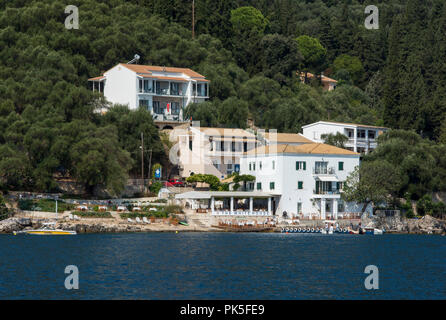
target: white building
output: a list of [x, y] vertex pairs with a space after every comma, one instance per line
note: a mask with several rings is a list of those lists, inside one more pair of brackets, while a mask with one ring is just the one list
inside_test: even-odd
[[188, 128], [176, 128], [172, 131], [170, 140], [177, 142], [177, 163], [180, 169], [180, 174], [183, 178], [195, 174], [211, 174], [223, 179], [229, 174], [239, 171], [240, 158], [246, 152], [256, 147], [256, 136], [252, 133], [242, 129], [213, 128], [205, 127], [192, 126]]
[[116, 66], [105, 72], [102, 76], [89, 79], [92, 84], [93, 91], [98, 91], [102, 92], [107, 100], [114, 104], [121, 104], [128, 105], [130, 109], [136, 109], [139, 107], [144, 107], [151, 111], [156, 121], [183, 121], [183, 113], [186, 107], [191, 103], [197, 103], [204, 102], [209, 96], [209, 82], [205, 77], [190, 69], [184, 68], [163, 67], [120, 63]]
[[272, 209], [275, 214], [281, 216], [285, 211], [288, 217], [293, 216], [310, 219], [320, 219], [344, 217], [361, 212], [362, 207], [352, 203], [344, 203], [341, 199], [343, 184], [348, 176], [360, 162], [360, 154], [355, 152], [319, 143], [308, 143], [299, 145], [293, 145], [279, 144], [259, 147], [246, 153], [241, 159], [240, 170], [241, 174], [248, 174], [256, 177], [256, 182], [250, 186], [257, 192], [261, 192], [273, 195]]
[[321, 136], [324, 134], [332, 134], [341, 133], [348, 137], [348, 140], [345, 145], [346, 149], [360, 153], [367, 153], [374, 150], [377, 146], [377, 137], [390, 129], [389, 128], [357, 124], [353, 124], [334, 122], [320, 121], [302, 127], [303, 129], [303, 135], [307, 138], [319, 143], [323, 143], [324, 141]]

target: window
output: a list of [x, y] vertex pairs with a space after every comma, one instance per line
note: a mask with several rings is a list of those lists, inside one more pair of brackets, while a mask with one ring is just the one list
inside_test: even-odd
[[153, 109], [155, 114], [163, 114], [164, 112], [163, 108], [160, 103], [159, 101], [153, 101]]
[[248, 151], [247, 144], [247, 142], [243, 142], [243, 151], [246, 152]]
[[303, 203], [299, 202], [297, 204], [297, 213], [300, 214], [302, 213], [302, 204]]
[[341, 182], [336, 182], [336, 189], [340, 191], [343, 190], [343, 184], [345, 183]]
[[259, 161], [259, 170], [262, 170], [262, 161]]
[[256, 164], [257, 163], [253, 162], [253, 171], [257, 170], [256, 169]]
[[224, 149], [224, 141], [221, 141], [220, 144], [220, 151], [224, 151], [225, 147]]
[[302, 161], [296, 161], [296, 170], [306, 170], [306, 162]]
[[322, 181], [316, 180], [316, 187], [315, 194], [327, 194], [332, 192], [332, 182]]
[[143, 89], [143, 80], [140, 79], [139, 82], [139, 86], [138, 91], [141, 93]]
[[144, 107], [142, 108], [148, 109], [149, 105], [149, 101], [147, 100], [139, 100], [139, 107]]
[[327, 174], [328, 172], [328, 162], [315, 162], [315, 174]]
[[258, 182], [257, 185], [257, 190], [262, 190], [262, 186], [261, 182]]
[[252, 171], [252, 164], [253, 163], [249, 162], [249, 171]]
[[236, 145], [235, 141], [232, 141], [231, 144], [231, 148], [232, 152], [235, 152], [236, 150]]
[[366, 135], [366, 130], [358, 130], [357, 133], [357, 138], [365, 139]]
[[192, 138], [193, 137], [189, 137], [189, 149], [192, 150], [193, 143]]
[[233, 166], [232, 162], [230, 163], [228, 163], [227, 166], [227, 174], [231, 174], [233, 171]]
[[375, 139], [375, 131], [368, 131], [368, 138], [371, 139]]
[[274, 190], [275, 188], [275, 182], [270, 182], [270, 190]]
[[179, 95], [179, 83], [171, 83], [170, 86], [170, 94], [173, 95]]
[[338, 169], [339, 171], [343, 171], [344, 169], [344, 162], [338, 162]]
[[299, 190], [303, 189], [303, 181], [298, 181], [298, 188]]
[[152, 93], [153, 91], [153, 81], [151, 80], [144, 80], [144, 93]]

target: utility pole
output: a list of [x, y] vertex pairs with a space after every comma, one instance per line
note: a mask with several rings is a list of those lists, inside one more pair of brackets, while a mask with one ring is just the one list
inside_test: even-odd
[[195, 36], [195, 0], [192, 0], [192, 37], [194, 40]]
[[142, 187], [142, 192], [144, 192], [144, 141], [143, 132], [141, 132], [141, 169]]
[[150, 149], [149, 152], [150, 152], [149, 161], [149, 170], [148, 175], [149, 181], [152, 177], [151, 174], [151, 170], [152, 154], [152, 149]]

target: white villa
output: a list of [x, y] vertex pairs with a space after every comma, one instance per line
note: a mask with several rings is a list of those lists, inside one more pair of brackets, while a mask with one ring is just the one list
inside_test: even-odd
[[321, 121], [303, 126], [303, 136], [314, 141], [314, 142], [323, 143], [324, 141], [321, 136], [324, 134], [332, 134], [341, 133], [348, 137], [348, 140], [345, 145], [346, 149], [360, 153], [367, 153], [374, 150], [377, 146], [377, 137], [390, 129], [385, 127], [381, 127], [366, 125], [342, 123], [336, 122]]
[[202, 75], [188, 68], [181, 68], [128, 64], [120, 63], [106, 72], [101, 76], [87, 80], [92, 84], [93, 91], [98, 91], [104, 94], [105, 98], [113, 104], [121, 104], [128, 105], [130, 109], [136, 109], [140, 107], [146, 108], [152, 112], [155, 121], [183, 121], [183, 113], [186, 107], [191, 103], [200, 103], [205, 101], [209, 96], [209, 81]]
[[361, 211], [361, 207], [354, 203], [344, 203], [341, 199], [341, 194], [344, 182], [348, 176], [360, 162], [360, 154], [355, 152], [320, 143], [308, 143], [300, 145], [280, 144], [259, 147], [248, 152], [241, 158], [240, 173], [256, 176], [255, 184], [250, 185], [256, 192], [269, 194], [273, 196], [271, 207], [275, 214], [281, 216], [285, 213], [287, 217], [298, 217], [302, 219], [320, 219], [346, 217]]
[[175, 128], [171, 134], [171, 140], [177, 142], [177, 164], [179, 165], [181, 177], [188, 177], [194, 174], [212, 174], [222, 179], [231, 173], [240, 171], [240, 158], [246, 152], [256, 147], [256, 138], [254, 134], [242, 129], [232, 129], [220, 128], [200, 127], [194, 125], [188, 128]]

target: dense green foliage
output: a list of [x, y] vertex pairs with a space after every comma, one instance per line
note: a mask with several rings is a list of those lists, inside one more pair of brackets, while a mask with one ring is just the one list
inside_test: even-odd
[[11, 213], [9, 209], [7, 207], [4, 199], [2, 195], [0, 193], [0, 221], [8, 218]]
[[[113, 194], [119, 194], [128, 176], [139, 176], [141, 168], [140, 135], [144, 133], [144, 150], [153, 150], [153, 162], [163, 163], [164, 152], [160, 137], [149, 113], [143, 110], [131, 111], [121, 106], [113, 106], [105, 116], [96, 111], [107, 105], [100, 96], [88, 89], [87, 79], [100, 74], [120, 62], [129, 61], [136, 52], [142, 57], [140, 63], [193, 68], [211, 80], [209, 103], [189, 106], [187, 116], [208, 126], [245, 127], [251, 118], [256, 126], [276, 129], [280, 132], [299, 132], [303, 125], [320, 120], [328, 120], [390, 126], [397, 129], [413, 130], [424, 138], [446, 143], [445, 67], [446, 43], [446, 4], [441, 0], [398, 0], [373, 2], [379, 9], [379, 30], [367, 30], [364, 25], [366, 3], [361, 0], [334, 1], [330, 0], [196, 0], [196, 37], [191, 38], [192, 8], [190, 1], [170, 0], [76, 0], [70, 3], [79, 7], [80, 30], [68, 30], [64, 27], [66, 3], [58, 0], [12, 0], [0, 2], [0, 187], [4, 189], [22, 189], [46, 191], [57, 189], [56, 178], [73, 178], [83, 183], [90, 193], [99, 185]], [[371, 160], [383, 158], [399, 167], [407, 180], [397, 194], [408, 192], [418, 198], [433, 190], [446, 190], [441, 154], [445, 146], [424, 140], [413, 145], [403, 139], [389, 138]], [[330, 92], [321, 91], [320, 73], [339, 80], [337, 89]], [[300, 82], [298, 72], [313, 72], [318, 76], [306, 84]], [[388, 148], [397, 149], [400, 142], [399, 159], [389, 159]], [[418, 157], [424, 161], [422, 166], [414, 161]]]
[[[55, 212], [56, 208], [56, 204], [55, 200], [47, 199], [37, 199], [33, 200], [27, 199], [22, 199], [18, 201], [18, 206], [20, 210], [32, 211]], [[74, 205], [67, 203], [63, 201], [59, 200], [57, 204], [58, 205], [57, 212], [60, 213], [74, 209]]]

